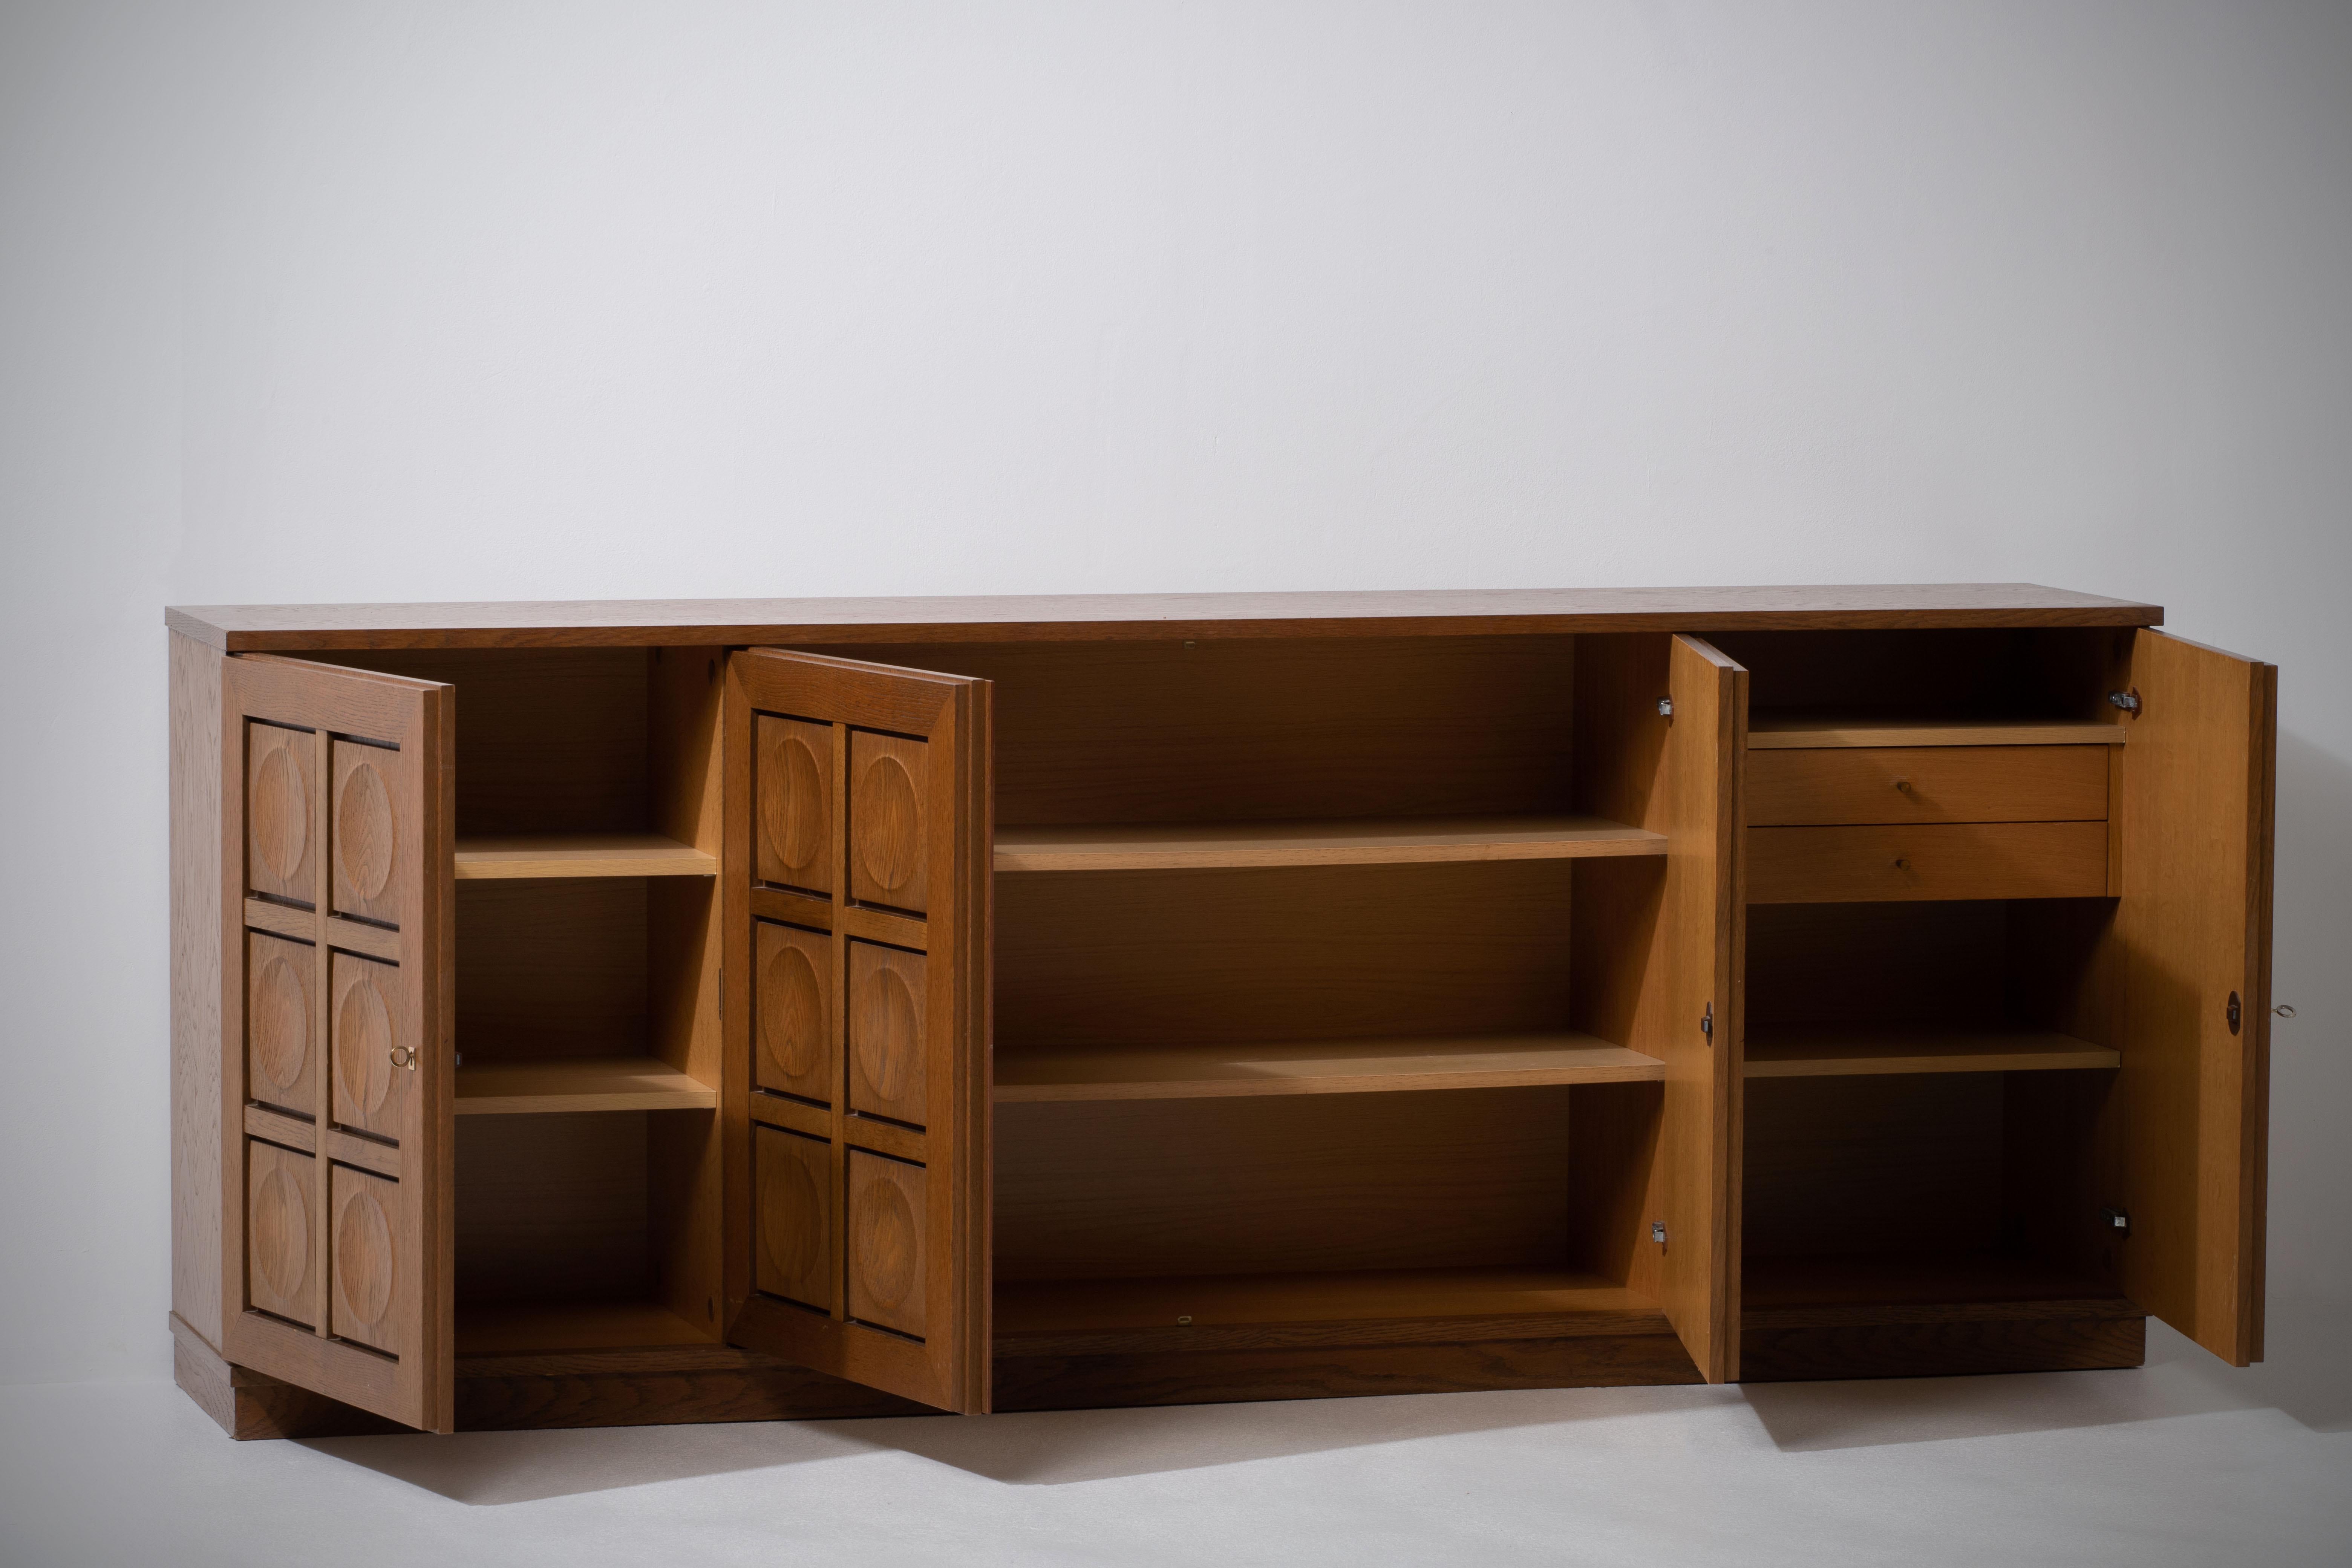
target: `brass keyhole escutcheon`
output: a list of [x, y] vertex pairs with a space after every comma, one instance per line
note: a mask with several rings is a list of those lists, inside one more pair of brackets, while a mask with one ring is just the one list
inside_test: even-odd
[[414, 1070], [416, 1065], [417, 1056], [415, 1050], [404, 1045], [395, 1045], [390, 1048], [388, 1055], [393, 1066]]

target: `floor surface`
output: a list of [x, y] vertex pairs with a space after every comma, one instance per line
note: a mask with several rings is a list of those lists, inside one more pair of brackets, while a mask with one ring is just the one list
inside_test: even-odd
[[2352, 1564], [2352, 1371], [2342, 1312], [2273, 1305], [2270, 1362], [2238, 1373], [2151, 1323], [2148, 1365], [2137, 1371], [1892, 1382], [1489, 1394], [1042, 1415], [235, 1444], [165, 1383], [0, 1388], [0, 1563], [9, 1568], [89, 1564]]

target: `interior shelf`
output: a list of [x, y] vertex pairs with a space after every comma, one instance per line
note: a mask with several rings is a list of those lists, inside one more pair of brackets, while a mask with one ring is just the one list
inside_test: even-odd
[[2115, 1287], [2084, 1272], [2025, 1258], [1990, 1254], [1952, 1258], [1906, 1258], [1748, 1257], [1741, 1263], [1741, 1303], [1743, 1314], [1752, 1325], [1756, 1314], [1790, 1308], [1836, 1306], [1927, 1306], [2062, 1300], [2113, 1300], [2120, 1298]]
[[551, 834], [458, 838], [455, 850], [455, 875], [457, 879], [715, 876], [720, 870], [718, 858], [666, 836], [645, 834]]
[[509, 1114], [712, 1109], [718, 1104], [717, 1089], [651, 1057], [632, 1057], [488, 1063], [457, 1069], [456, 1110], [460, 1114]]
[[1378, 1092], [1655, 1080], [1664, 1077], [1661, 1060], [1580, 1033], [1560, 1032], [1534, 1035], [1368, 1039], [1029, 1054], [1007, 1047], [997, 1055], [994, 1098], [1000, 1102], [1099, 1100]]
[[997, 1335], [1411, 1318], [1473, 1317], [1525, 1314], [1655, 1313], [1654, 1299], [1584, 1271], [1538, 1268], [1465, 1268], [1191, 1277], [1000, 1282], [995, 1289], [993, 1324]]
[[1753, 1079], [2117, 1068], [2120, 1053], [2061, 1033], [2019, 1029], [1918, 1029], [1750, 1026], [1745, 1046], [1745, 1076]]
[[2127, 734], [2126, 726], [2093, 721], [1861, 717], [1800, 712], [1755, 712], [1749, 720], [1749, 750], [1862, 747], [2124, 744]]
[[996, 871], [1082, 871], [1526, 860], [1665, 854], [1664, 836], [1597, 817], [1579, 816], [1505, 816], [1354, 819], [1080, 826], [1000, 826], [995, 836]]
[[459, 1307], [456, 1317], [457, 1355], [520, 1354], [555, 1352], [710, 1344], [718, 1338], [656, 1303], [638, 1301], [504, 1304]]

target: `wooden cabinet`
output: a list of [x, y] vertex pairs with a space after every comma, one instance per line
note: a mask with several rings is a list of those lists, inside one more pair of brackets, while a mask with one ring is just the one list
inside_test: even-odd
[[2158, 633], [2155, 607], [2019, 586], [172, 610], [174, 1314], [180, 1382], [238, 1436], [997, 1410], [1376, 1393], [2132, 1365], [2153, 1312], [2232, 1363], [2260, 1358], [2273, 670]]

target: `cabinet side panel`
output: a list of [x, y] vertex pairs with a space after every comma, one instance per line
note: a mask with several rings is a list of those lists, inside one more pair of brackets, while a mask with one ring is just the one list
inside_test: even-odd
[[173, 1307], [181, 1319], [215, 1346], [221, 1341], [221, 1173], [223, 910], [221, 823], [222, 653], [176, 632], [169, 634], [169, 814], [171, 897], [171, 956]]

